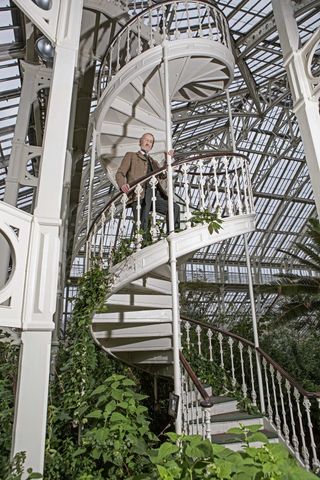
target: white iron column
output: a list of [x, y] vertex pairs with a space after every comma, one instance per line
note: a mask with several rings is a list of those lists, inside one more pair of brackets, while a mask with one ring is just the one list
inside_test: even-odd
[[[29, 64], [25, 62], [21, 62], [23, 73], [23, 79], [20, 100], [12, 146], [6, 179], [4, 198], [4, 202], [14, 206], [16, 206], [20, 186], [37, 187], [38, 179], [31, 175], [27, 170], [27, 164], [29, 160], [42, 154], [42, 147], [30, 145], [26, 143], [32, 105], [36, 98], [37, 92], [40, 88], [49, 87], [51, 75], [51, 70], [43, 66]], [[0, 249], [1, 253], [0, 270], [0, 284], [3, 285], [7, 276], [10, 254], [7, 244], [0, 238]]]
[[315, 200], [318, 216], [320, 216], [320, 120], [318, 101], [320, 94], [319, 81], [319, 77], [314, 77], [310, 69], [313, 50], [319, 41], [320, 37], [320, 31], [316, 30], [306, 44], [300, 48], [300, 39], [297, 25], [291, 0], [272, 0], [274, 15], [278, 31], [284, 59], [284, 65], [286, 69], [290, 85], [293, 101], [293, 109], [298, 121], [305, 153]]
[[[179, 353], [180, 351], [180, 326], [179, 303], [178, 281], [177, 270], [176, 252], [175, 247], [176, 246], [174, 230], [174, 212], [172, 164], [171, 156], [167, 155], [167, 172], [168, 196], [169, 237], [168, 235], [171, 276], [172, 302], [172, 317], [173, 339], [174, 384], [174, 393], [179, 396], [179, 407], [176, 422], [176, 432], [181, 434], [182, 428], [181, 403], [182, 402], [181, 391], [181, 377]], [[168, 42], [166, 39], [163, 43], [164, 86], [165, 98], [166, 128], [166, 148], [168, 153], [172, 149], [171, 128], [171, 108], [169, 84], [168, 46]]]
[[[32, 222], [29, 254], [26, 271], [26, 283], [22, 319], [22, 340], [13, 432], [12, 454], [26, 450], [26, 467], [31, 467], [40, 474], [43, 470], [46, 425], [47, 399], [50, 358], [51, 336], [54, 325], [52, 320], [56, 305], [57, 283], [59, 263], [61, 208], [70, 109], [82, 14], [82, 0], [62, 0], [53, 2], [55, 10], [59, 2], [59, 14], [56, 27], [53, 31], [56, 48], [43, 145], [37, 203]], [[18, 5], [25, 3], [19, 0]]]
[[42, 88], [49, 88], [52, 70], [47, 68], [43, 65], [34, 65], [22, 61], [23, 79], [20, 101], [10, 157], [4, 195], [4, 201], [16, 207], [19, 188], [20, 185], [33, 187], [37, 186], [38, 180], [26, 171], [27, 161], [42, 154], [42, 147], [29, 145], [26, 142], [30, 120], [30, 116], [33, 103], [36, 99], [37, 92]]
[[[244, 234], [244, 242], [246, 259], [248, 278], [249, 293], [251, 306], [251, 311], [253, 327], [253, 331], [255, 348], [259, 348], [259, 340], [257, 323], [254, 294], [252, 276], [251, 265], [248, 245], [247, 234]], [[262, 413], [265, 413], [265, 408], [264, 393], [262, 375], [260, 357], [256, 349], [256, 361], [258, 382], [260, 402], [260, 405]]]

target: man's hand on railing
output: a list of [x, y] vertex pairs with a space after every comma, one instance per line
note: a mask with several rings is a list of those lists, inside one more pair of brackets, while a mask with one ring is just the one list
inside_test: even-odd
[[126, 194], [128, 193], [130, 189], [130, 185], [126, 183], [127, 184], [122, 185], [121, 187], [121, 191]]

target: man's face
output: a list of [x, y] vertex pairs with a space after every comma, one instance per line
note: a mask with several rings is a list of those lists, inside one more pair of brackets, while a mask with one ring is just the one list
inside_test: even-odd
[[148, 153], [152, 148], [154, 140], [153, 136], [150, 134], [145, 134], [141, 137], [140, 141], [140, 145], [141, 149]]

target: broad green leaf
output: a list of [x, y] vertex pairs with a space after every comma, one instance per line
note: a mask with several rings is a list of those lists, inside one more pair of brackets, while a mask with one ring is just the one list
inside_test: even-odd
[[179, 450], [178, 446], [167, 442], [165, 442], [160, 446], [158, 454], [158, 459], [160, 460], [165, 458], [179, 451]]
[[170, 472], [164, 467], [160, 465], [157, 465], [157, 468], [161, 479], [164, 480], [174, 480], [174, 478]]
[[86, 415], [86, 418], [101, 418], [102, 414], [102, 411], [100, 410], [95, 410]]
[[110, 422], [114, 423], [123, 422], [127, 423], [128, 421], [128, 420], [124, 415], [119, 412], [113, 412], [110, 418]]

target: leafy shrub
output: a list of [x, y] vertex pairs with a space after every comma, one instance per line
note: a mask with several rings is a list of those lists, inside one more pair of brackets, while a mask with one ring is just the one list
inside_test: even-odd
[[80, 448], [75, 452], [75, 456], [87, 456], [94, 460], [104, 478], [128, 479], [132, 475], [142, 471], [148, 463], [147, 449], [157, 439], [150, 431], [147, 416], [147, 408], [140, 404], [145, 397], [134, 390], [135, 385], [134, 381], [122, 375], [113, 375], [91, 393], [91, 397], [95, 399], [95, 409], [85, 413], [83, 431]]
[[[288, 451], [281, 444], [268, 444], [267, 438], [256, 430], [261, 426], [252, 426], [247, 429], [242, 428], [229, 430], [236, 435], [245, 435], [245, 445], [243, 451], [235, 452], [220, 445], [214, 444], [197, 436], [179, 436], [173, 433], [168, 434], [168, 441], [162, 444], [160, 448], [151, 452], [150, 459], [155, 469], [144, 476], [135, 477], [135, 480], [153, 480], [157, 479], [170, 480], [201, 480], [206, 478], [214, 480], [311, 480], [318, 477], [300, 468], [294, 459], [290, 457]], [[261, 448], [250, 447], [250, 442], [259, 441], [265, 442]]]

